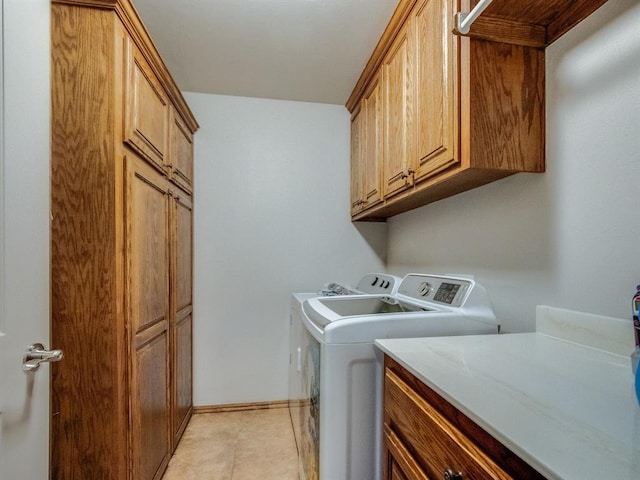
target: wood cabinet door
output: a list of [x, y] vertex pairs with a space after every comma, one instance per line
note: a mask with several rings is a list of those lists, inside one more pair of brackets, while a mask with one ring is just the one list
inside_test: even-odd
[[[364, 166], [363, 147], [363, 134], [365, 118], [363, 107], [359, 107], [353, 114], [351, 121], [351, 149], [350, 194], [351, 214], [353, 215], [359, 212], [362, 208], [364, 202], [362, 193], [363, 187], [363, 170]], [[361, 106], [364, 102], [361, 101]]]
[[173, 109], [171, 109], [170, 130], [170, 161], [169, 166], [171, 170], [171, 180], [191, 194], [193, 187], [193, 136], [179, 114]]
[[455, 110], [457, 62], [456, 47], [459, 38], [452, 34], [454, 13], [451, 0], [421, 0], [415, 8], [415, 12], [412, 19], [416, 44], [416, 67], [415, 134], [417, 153], [415, 180], [434, 174], [458, 162], [457, 139], [458, 131], [456, 127], [457, 116]]
[[173, 217], [172, 221], [173, 237], [172, 241], [173, 273], [171, 279], [171, 287], [173, 294], [172, 320], [171, 331], [172, 373], [171, 385], [173, 450], [175, 449], [192, 413], [192, 264], [192, 218], [192, 203], [191, 198], [185, 195], [177, 195], [173, 202]]
[[382, 63], [384, 104], [384, 149], [383, 188], [384, 196], [388, 197], [410, 186], [409, 177], [413, 136], [411, 125], [411, 110], [413, 103], [413, 71], [410, 36], [410, 24], [405, 24], [399, 33]]
[[170, 201], [168, 180], [141, 159], [129, 157], [126, 161], [125, 192], [125, 264], [127, 323], [130, 334], [130, 440], [132, 467], [131, 478], [138, 480], [160, 479], [170, 458], [169, 424], [170, 420], [169, 377], [169, 210]]
[[124, 141], [139, 154], [154, 165], [164, 171], [165, 167], [168, 145], [169, 105], [167, 96], [152, 70], [140, 52], [128, 36], [125, 40], [126, 55], [125, 108], [125, 120]]
[[384, 427], [383, 457], [384, 461], [383, 470], [383, 476], [384, 480], [429, 480], [429, 477], [424, 472], [397, 435], [392, 430], [386, 423]]
[[379, 76], [374, 79], [363, 99], [364, 105], [364, 133], [362, 141], [362, 161], [364, 170], [363, 175], [362, 193], [365, 209], [376, 205], [382, 201], [381, 174], [383, 155], [383, 130], [384, 126], [383, 107], [383, 91]]
[[[412, 469], [433, 478], [443, 478], [444, 472], [451, 471], [455, 473], [461, 472], [461, 478], [480, 480], [514, 480], [489, 455], [485, 448], [477, 444], [452, 424], [440, 412], [393, 371], [386, 368], [384, 382], [385, 445], [392, 445], [389, 449], [396, 460], [403, 459], [407, 466], [404, 470]], [[408, 478], [424, 478], [419, 476], [409, 476]]]

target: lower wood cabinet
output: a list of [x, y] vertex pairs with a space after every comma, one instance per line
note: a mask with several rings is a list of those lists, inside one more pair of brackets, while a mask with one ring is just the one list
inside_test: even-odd
[[168, 180], [143, 160], [131, 156], [126, 158], [125, 193], [125, 273], [127, 298], [126, 305], [127, 323], [130, 327], [130, 350], [132, 354], [130, 381], [130, 415], [132, 428], [130, 432], [133, 465], [132, 478], [155, 479], [161, 476], [168, 462], [171, 453], [170, 426], [169, 290], [170, 260], [170, 197]]
[[392, 359], [385, 355], [384, 397], [383, 476], [384, 480], [422, 480], [435, 479], [456, 480], [471, 479], [475, 480], [544, 479], [540, 474], [501, 444]]
[[193, 207], [191, 196], [179, 193], [174, 196], [171, 210], [172, 214], [171, 222], [172, 242], [172, 269], [174, 273], [171, 277], [173, 284], [171, 289], [173, 303], [170, 326], [172, 414], [171, 424], [172, 440], [172, 449], [174, 450], [187, 425], [192, 413], [192, 330], [193, 326], [192, 285]]

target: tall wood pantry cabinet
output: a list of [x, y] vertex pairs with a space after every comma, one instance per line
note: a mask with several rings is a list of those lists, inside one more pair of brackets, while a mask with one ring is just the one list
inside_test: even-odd
[[192, 413], [192, 263], [193, 135], [198, 125], [151, 40], [130, 0], [52, 0], [51, 31], [52, 132], [51, 143], [51, 225], [52, 345], [65, 351], [64, 361], [52, 366], [51, 477], [56, 480], [79, 479], [106, 480], [147, 480], [160, 479]]

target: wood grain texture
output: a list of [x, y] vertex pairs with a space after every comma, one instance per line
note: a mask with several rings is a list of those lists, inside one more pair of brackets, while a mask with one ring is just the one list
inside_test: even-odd
[[170, 448], [169, 425], [170, 420], [169, 393], [169, 345], [168, 332], [165, 328], [156, 336], [137, 348], [133, 354], [131, 385], [131, 455], [132, 467], [131, 478], [143, 480], [157, 480], [161, 478], [170, 458]]
[[[169, 458], [170, 434], [170, 313], [174, 305], [169, 291], [170, 259], [170, 180], [123, 143], [124, 133], [126, 38], [132, 44], [116, 10], [120, 2], [53, 2], [51, 20], [52, 145], [51, 160], [51, 230], [52, 344], [65, 350], [65, 361], [52, 366], [51, 476], [57, 480], [88, 478], [100, 480], [147, 480], [160, 477]], [[190, 302], [192, 245], [183, 241], [189, 248], [180, 253], [183, 281], [182, 303]], [[181, 309], [180, 343], [185, 346], [190, 329], [184, 319], [191, 315], [191, 306]], [[155, 119], [143, 119], [141, 131], [158, 130]], [[181, 378], [184, 384], [192, 378], [183, 361]], [[159, 83], [152, 87], [166, 94], [166, 86]], [[161, 136], [148, 135], [154, 143], [162, 143]], [[133, 164], [125, 173], [125, 157]], [[169, 162], [173, 154], [165, 149]], [[190, 125], [181, 117], [190, 134]], [[190, 196], [183, 204], [192, 205]]]
[[407, 19], [410, 12], [417, 0], [399, 0], [398, 4], [373, 52], [346, 103], [346, 107], [350, 113], [353, 113], [362, 96], [373, 78], [377, 73], [384, 58]]
[[547, 29], [543, 26], [537, 25], [483, 15], [476, 20], [471, 27], [468, 36], [478, 39], [489, 40], [491, 41], [538, 48], [543, 48], [547, 46]]
[[192, 378], [192, 342], [193, 320], [190, 312], [182, 318], [177, 320], [172, 331], [172, 384], [171, 388], [172, 396], [172, 451], [176, 448], [180, 439], [186, 428], [193, 411]]
[[192, 306], [193, 300], [192, 296], [193, 272], [193, 267], [192, 263], [193, 255], [193, 206], [191, 198], [187, 195], [179, 195], [174, 197], [174, 205], [172, 227], [174, 230], [174, 237], [172, 243], [172, 250], [174, 258], [174, 270], [172, 274], [172, 290], [175, 296], [174, 303], [174, 310], [176, 314], [180, 314], [184, 309]]
[[[567, 10], [574, 10], [573, 16], [578, 13], [596, 9], [607, 0], [530, 0], [514, 2], [507, 0], [494, 0], [484, 12], [487, 16], [500, 18], [532, 24], [546, 26], [552, 23], [561, 14]], [[472, 0], [472, 7], [476, 4], [478, 0]]]
[[471, 39], [470, 44], [470, 75], [468, 89], [470, 101], [470, 131], [468, 137], [462, 137], [462, 141], [470, 144], [470, 166], [477, 168], [485, 168], [517, 172], [544, 172], [544, 148], [545, 142], [544, 117], [544, 76], [545, 70], [544, 51], [520, 46]]
[[364, 171], [361, 194], [364, 202], [363, 207], [368, 208], [375, 206], [382, 201], [382, 172], [384, 143], [384, 109], [383, 84], [377, 75], [372, 80], [363, 98], [365, 119], [363, 135], [363, 156], [362, 160]]
[[[607, 0], [528, 0], [524, 1], [494, 0], [472, 27], [471, 35], [477, 33], [479, 38], [535, 47], [542, 47], [550, 44], [604, 4]], [[346, 104], [347, 109], [353, 113], [369, 84], [378, 71], [383, 60], [402, 27], [406, 22], [417, 0], [400, 0], [388, 24], [358, 80]], [[451, 4], [455, 7], [454, 14], [458, 11], [469, 12], [478, 0], [457, 0]]]
[[414, 32], [416, 64], [415, 70], [416, 82], [415, 105], [415, 131], [413, 135], [417, 150], [411, 164], [417, 181], [450, 167], [459, 162], [458, 149], [458, 113], [456, 109], [458, 102], [457, 58], [458, 42], [457, 38], [450, 34], [453, 13], [451, 9], [451, 2], [444, 0], [423, 0], [418, 3], [412, 16]]
[[170, 156], [171, 180], [177, 185], [187, 192], [192, 194], [193, 188], [193, 135], [189, 130], [186, 124], [175, 109], [171, 107], [169, 139], [170, 141]]
[[352, 210], [352, 220], [383, 221], [388, 217], [488, 183], [517, 172], [545, 172], [545, 69], [544, 48], [604, 4], [606, 0], [529, 0], [522, 2], [495, 0], [473, 26], [469, 37], [454, 37], [453, 15], [457, 11], [469, 11], [477, 2], [473, 0], [408, 0], [400, 3], [347, 104], [350, 110], [360, 103], [368, 84], [378, 75], [382, 75], [384, 90], [383, 200], [373, 207]]
[[168, 100], [159, 82], [154, 75], [151, 69], [131, 39], [127, 38], [126, 45], [127, 54], [125, 92], [125, 136], [123, 140], [127, 143], [138, 153], [162, 171], [166, 171], [167, 160], [169, 118], [170, 110]]
[[125, 189], [125, 253], [127, 269], [125, 273], [127, 284], [128, 314], [128, 324], [134, 339], [142, 335], [145, 330], [158, 323], [164, 323], [167, 329], [169, 318], [169, 185], [165, 178], [137, 158], [131, 156], [126, 159], [127, 171]]
[[163, 474], [170, 458], [170, 408], [169, 295], [170, 229], [169, 220], [170, 210], [169, 183], [166, 178], [141, 159], [127, 156], [125, 183], [125, 236], [127, 324], [129, 328], [132, 354], [130, 381], [131, 399], [130, 403], [132, 479], [155, 480]]
[[153, 41], [133, 4], [130, 0], [51, 0], [53, 4], [67, 5], [108, 10], [115, 12], [123, 23], [128, 33], [132, 37], [156, 75], [160, 79], [166, 90], [168, 96], [189, 128], [191, 132], [195, 132], [199, 126], [194, 116], [158, 52]]
[[384, 429], [383, 456], [383, 479], [429, 480], [429, 478], [424, 472], [407, 449], [401, 440], [389, 426], [385, 424]]
[[[604, 4], [607, 0], [531, 0], [516, 2], [504, 0], [494, 0], [477, 20], [472, 25], [468, 36], [505, 43], [544, 48], [552, 43]], [[463, 4], [462, 11], [469, 11], [477, 2], [473, 1], [470, 6]]]
[[472, 442], [427, 402], [391, 371], [386, 370], [384, 382], [384, 401], [385, 423], [397, 436], [415, 460], [430, 477], [437, 478], [449, 469], [455, 472], [461, 472], [463, 477], [478, 480], [511, 480], [512, 478], [490, 459], [476, 444]]
[[413, 146], [412, 111], [414, 98], [413, 93], [414, 84], [412, 48], [410, 24], [405, 24], [396, 38], [382, 64], [382, 71], [384, 102], [384, 133], [383, 194], [385, 199], [410, 186], [407, 177]]
[[125, 367], [117, 362], [124, 356], [124, 323], [118, 322], [116, 249], [114, 139], [113, 90], [117, 72], [112, 69], [114, 47], [113, 18], [105, 11], [53, 5], [51, 11], [51, 80], [52, 84], [51, 135], [51, 343], [65, 351], [65, 361], [52, 365], [51, 421], [51, 475], [57, 479], [92, 478], [103, 480], [126, 479], [127, 429]]
[[[400, 385], [403, 390], [399, 393], [400, 397], [408, 397], [415, 400], [419, 412], [424, 404], [428, 404], [429, 412], [433, 414], [433, 418], [439, 418], [447, 423], [442, 423], [447, 430], [461, 435], [474, 445], [508, 476], [507, 478], [535, 480], [544, 480], [544, 477], [449, 403], [392, 359], [385, 355], [385, 382], [387, 372], [393, 378], [396, 385]], [[408, 446], [402, 432], [398, 432], [397, 426], [387, 410], [385, 405], [384, 421], [404, 443], [415, 459], [421, 462], [420, 455], [425, 454], [423, 450], [417, 451]], [[462, 478], [482, 478], [484, 477], [465, 476]], [[434, 478], [442, 478], [441, 472]], [[406, 415], [405, 411], [400, 415]]]
[[377, 75], [372, 81], [352, 116], [351, 127], [351, 214], [355, 215], [359, 212], [379, 204], [382, 200], [382, 168], [384, 144], [384, 107], [383, 84], [380, 79], [382, 75]]
[[171, 223], [172, 234], [171, 245], [171, 304], [171, 418], [172, 452], [176, 448], [191, 416], [193, 407], [192, 382], [192, 340], [193, 320], [192, 313], [193, 309], [192, 288], [193, 266], [193, 206], [191, 197], [182, 194], [174, 196]]
[[363, 143], [366, 118], [363, 107], [361, 105], [360, 108], [356, 109], [351, 118], [350, 164], [350, 202], [351, 214], [353, 215], [362, 210], [364, 203], [363, 192], [364, 164], [365, 164]]
[[608, 0], [582, 0], [570, 2], [561, 9], [559, 13], [547, 26], [546, 41], [548, 46], [594, 12], [604, 4]]
[[420, 0], [413, 5], [383, 60], [378, 74], [382, 75], [384, 107], [383, 185], [384, 200], [372, 208], [352, 211], [352, 220], [377, 221], [485, 184], [517, 172], [543, 172], [545, 136], [544, 111], [544, 51], [538, 48], [460, 37], [453, 34], [453, 14], [460, 6], [469, 7], [469, 1], [443, 0]]

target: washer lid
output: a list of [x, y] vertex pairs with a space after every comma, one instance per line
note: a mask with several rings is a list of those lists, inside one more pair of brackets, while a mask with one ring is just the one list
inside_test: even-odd
[[409, 302], [388, 295], [362, 295], [358, 296], [330, 297], [322, 297], [310, 299], [304, 302], [303, 310], [316, 325], [324, 327], [334, 322], [342, 321], [356, 317], [374, 317], [380, 315], [396, 315], [400, 316], [418, 313], [425, 314], [436, 309]]

